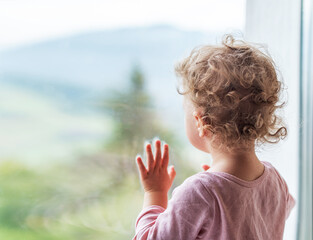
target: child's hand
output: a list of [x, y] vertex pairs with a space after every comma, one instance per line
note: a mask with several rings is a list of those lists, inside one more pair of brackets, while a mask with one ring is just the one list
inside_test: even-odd
[[148, 164], [148, 169], [146, 169], [144, 165], [140, 156], [136, 158], [140, 173], [141, 181], [145, 192], [165, 192], [167, 193], [171, 186], [176, 175], [175, 169], [173, 165], [167, 170], [169, 159], [169, 154], [168, 145], [164, 143], [164, 149], [163, 156], [161, 156], [161, 141], [156, 139], [155, 146], [155, 156], [154, 158], [152, 151], [150, 143], [146, 145], [147, 160]]
[[210, 167], [210, 166], [206, 164], [202, 164], [202, 167], [204, 171], [207, 171]]

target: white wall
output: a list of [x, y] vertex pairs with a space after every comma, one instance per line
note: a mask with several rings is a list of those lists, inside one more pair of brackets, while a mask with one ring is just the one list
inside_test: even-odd
[[[298, 170], [299, 158], [298, 154], [299, 148], [299, 126], [298, 122], [299, 116], [299, 68], [300, 46], [300, 1], [286, 0], [247, 0], [246, 7], [246, 17], [245, 38], [247, 41], [263, 43], [267, 45], [270, 53], [276, 62], [282, 74], [287, 90], [287, 96], [288, 102], [285, 108], [284, 114], [289, 136], [274, 147], [267, 148], [264, 152], [257, 153], [261, 160], [269, 161], [275, 166], [287, 182], [290, 191], [297, 201], [298, 195]], [[296, 239], [296, 228], [298, 209], [298, 201], [295, 207], [292, 211], [290, 216], [287, 220], [285, 227], [284, 239], [291, 240]]]

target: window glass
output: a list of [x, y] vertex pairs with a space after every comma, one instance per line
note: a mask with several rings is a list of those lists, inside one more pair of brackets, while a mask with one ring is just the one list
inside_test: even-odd
[[202, 169], [199, 163], [189, 161], [192, 155], [193, 160], [197, 151], [189, 145], [185, 134], [181, 96], [177, 95], [174, 64], [189, 53], [193, 47], [202, 44], [219, 42], [222, 34], [226, 32], [242, 32], [244, 27], [245, 1], [241, 0], [203, 1], [138, 1], [63, 0], [44, 1], [14, 0], [0, 2], [0, 133], [0, 239], [12, 240], [21, 239], [129, 239], [133, 235], [135, 220], [143, 202], [143, 195], [135, 162], [136, 153], [143, 154], [144, 143], [158, 137], [170, 145], [170, 163], [176, 166], [177, 175], [172, 189], [181, 183], [188, 176]]

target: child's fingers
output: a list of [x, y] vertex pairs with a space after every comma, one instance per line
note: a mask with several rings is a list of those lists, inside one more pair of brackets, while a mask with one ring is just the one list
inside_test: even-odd
[[161, 157], [161, 142], [160, 140], [156, 140], [155, 145], [155, 168], [159, 168], [160, 167]]
[[175, 172], [174, 166], [170, 166], [168, 170], [168, 173], [170, 177], [171, 181], [173, 181], [176, 175], [176, 170]]
[[152, 145], [148, 144], [146, 145], [147, 159], [148, 165], [148, 169], [149, 173], [151, 171], [153, 171], [154, 167], [154, 159], [151, 146]]
[[206, 164], [202, 164], [202, 167], [204, 171], [207, 171], [210, 167], [210, 166]]
[[144, 177], [146, 176], [147, 172], [147, 171], [144, 165], [140, 156], [137, 156], [136, 158], [137, 164], [139, 168], [141, 176]]
[[167, 167], [169, 160], [169, 148], [167, 144], [164, 144], [164, 148], [163, 155], [162, 160], [163, 158], [162, 167]]

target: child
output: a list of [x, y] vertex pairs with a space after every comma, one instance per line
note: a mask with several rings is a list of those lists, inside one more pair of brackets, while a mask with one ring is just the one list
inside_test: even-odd
[[186, 133], [191, 144], [198, 149], [211, 154], [213, 161], [211, 166], [203, 165], [204, 171], [191, 176], [173, 191], [172, 196], [167, 206], [167, 193], [171, 186], [176, 173], [173, 166], [168, 169], [169, 155], [169, 147], [165, 143], [162, 156], [160, 139], [155, 142], [155, 155], [153, 155], [150, 144], [146, 145], [147, 165], [146, 169], [140, 156], [136, 158], [142, 184], [144, 188], [144, 205], [136, 220], [136, 234], [133, 239], [191, 240], [195, 239], [222, 240], [235, 239], [282, 239], [286, 220], [295, 204], [295, 200], [290, 194], [285, 181], [271, 163], [259, 160], [255, 153], [256, 144], [268, 142], [275, 143], [287, 136], [287, 127], [281, 126], [282, 122], [275, 112], [276, 108], [281, 108], [284, 104], [276, 105], [278, 101], [282, 83], [278, 79], [275, 66], [272, 59], [257, 47], [242, 41], [235, 40], [231, 35], [227, 35], [220, 46], [205, 45], [192, 50], [190, 56], [178, 63], [175, 68], [177, 75], [182, 77], [183, 92], [177, 89], [178, 93], [184, 96], [184, 104]]

